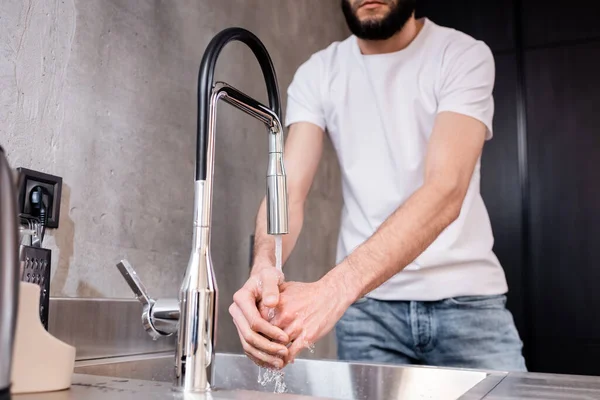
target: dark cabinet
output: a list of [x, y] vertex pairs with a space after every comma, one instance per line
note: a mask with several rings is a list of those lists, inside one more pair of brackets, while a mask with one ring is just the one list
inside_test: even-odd
[[495, 112], [493, 125], [494, 137], [485, 144], [481, 162], [481, 192], [489, 214], [495, 239], [494, 251], [505, 271], [509, 288], [508, 301], [507, 305], [513, 314], [519, 332], [524, 336], [526, 329], [526, 319], [524, 314], [523, 259], [522, 199], [519, 175], [517, 113], [516, 103], [517, 95], [517, 74], [515, 58], [513, 54], [495, 56], [496, 70], [496, 79], [494, 91]]
[[600, 14], [598, 2], [590, 0], [571, 0], [567, 2], [552, 2], [545, 0], [520, 0], [522, 4], [522, 10], [524, 38], [525, 47], [565, 44], [580, 41], [600, 40], [600, 25], [597, 20]]
[[440, 25], [454, 28], [485, 42], [494, 52], [510, 50], [514, 48], [514, 33], [513, 18], [514, 10], [512, 1], [453, 0], [417, 0], [417, 8], [416, 13], [418, 17], [425, 16]]
[[536, 370], [571, 373], [600, 374], [600, 321], [597, 316], [600, 309], [600, 269], [594, 251], [600, 238], [600, 115], [597, 110], [600, 105], [600, 42], [526, 51], [526, 74], [530, 185], [531, 203], [531, 261], [528, 286], [531, 293], [532, 324], [532, 355]]

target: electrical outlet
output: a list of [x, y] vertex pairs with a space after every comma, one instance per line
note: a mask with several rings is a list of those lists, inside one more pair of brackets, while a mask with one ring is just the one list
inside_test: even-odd
[[31, 201], [32, 197], [32, 191], [37, 187], [41, 187], [42, 201], [46, 210], [46, 228], [58, 228], [60, 213], [60, 207], [62, 184], [62, 178], [60, 177], [24, 168], [17, 168], [19, 175], [18, 202], [19, 213], [31, 216], [37, 217], [36, 210]]

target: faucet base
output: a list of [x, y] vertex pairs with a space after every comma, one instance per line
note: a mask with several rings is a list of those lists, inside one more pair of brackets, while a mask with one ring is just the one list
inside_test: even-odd
[[176, 358], [176, 377], [175, 386], [178, 391], [189, 392], [210, 392], [213, 375], [214, 356], [212, 324], [208, 323], [215, 318], [205, 316], [215, 314], [215, 291], [201, 290], [189, 290], [184, 293], [180, 304], [182, 313], [181, 325]]
[[199, 394], [206, 393], [210, 393], [214, 391], [211, 385], [210, 384], [204, 389], [187, 389], [184, 387], [176, 384], [170, 389], [174, 392], [178, 393]]
[[[180, 312], [178, 341], [176, 353], [176, 387], [185, 392], [205, 392], [210, 391], [213, 376], [215, 336], [215, 329], [217, 322], [217, 289], [213, 266], [209, 250], [209, 244], [210, 232], [208, 227], [198, 225], [194, 234], [194, 245], [188, 265], [185, 277], [180, 290], [179, 299]], [[203, 190], [197, 193], [197, 200], [205, 199]], [[203, 202], [199, 202], [197, 210], [203, 210]]]

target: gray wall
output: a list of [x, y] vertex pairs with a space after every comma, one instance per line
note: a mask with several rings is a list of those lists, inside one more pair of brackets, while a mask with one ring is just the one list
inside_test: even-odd
[[[174, 0], [1, 0], [0, 5], [0, 142], [7, 150], [12, 167], [27, 167], [64, 177], [60, 229], [48, 234], [45, 245], [53, 250], [51, 293], [55, 296], [86, 297], [132, 297], [114, 265], [123, 256], [131, 261], [154, 296], [175, 296], [186, 265], [190, 248], [195, 149], [197, 68], [207, 42], [221, 29], [235, 25], [250, 29], [263, 40], [274, 61], [283, 97], [296, 69], [310, 54], [345, 36], [345, 26], [337, 0]], [[213, 224], [213, 255], [220, 291], [219, 351], [239, 351], [240, 346], [227, 310], [232, 295], [247, 279], [249, 246], [256, 210], [264, 193], [267, 141], [262, 125], [228, 106], [221, 106], [218, 123]], [[339, 169], [329, 142], [307, 205], [304, 231], [286, 269], [288, 280], [315, 281], [333, 265], [340, 206]], [[265, 89], [257, 63], [243, 44], [229, 44], [218, 64], [218, 77], [266, 103]], [[313, 358], [335, 356], [332, 336], [320, 343]]]

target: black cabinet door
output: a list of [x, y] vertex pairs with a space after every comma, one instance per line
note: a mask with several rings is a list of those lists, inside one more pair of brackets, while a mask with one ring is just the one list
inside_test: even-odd
[[600, 14], [597, 0], [574, 0], [553, 2], [546, 0], [522, 0], [524, 43], [526, 47], [547, 45], [594, 39], [600, 39], [600, 25], [598, 21]]
[[509, 288], [508, 301], [507, 305], [513, 314], [518, 329], [522, 337], [526, 336], [526, 321], [524, 309], [523, 262], [522, 201], [519, 176], [517, 120], [516, 116], [517, 76], [515, 55], [509, 54], [495, 56], [496, 70], [496, 79], [494, 91], [495, 112], [493, 125], [494, 137], [485, 144], [481, 164], [481, 192], [489, 214], [494, 235], [494, 251], [505, 271]]
[[417, 0], [416, 17], [425, 16], [440, 25], [454, 28], [485, 42], [495, 52], [514, 49], [513, 0], [490, 1], [476, 0]]
[[531, 291], [531, 329], [535, 339], [532, 343], [532, 368], [539, 371], [600, 375], [600, 269], [595, 251], [600, 240], [600, 104], [600, 42], [570, 46], [531, 50], [525, 54], [526, 70], [530, 184], [531, 192], [531, 245], [532, 263], [530, 267], [528, 287]]

